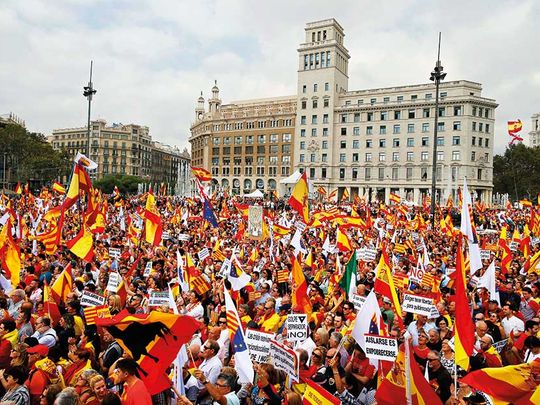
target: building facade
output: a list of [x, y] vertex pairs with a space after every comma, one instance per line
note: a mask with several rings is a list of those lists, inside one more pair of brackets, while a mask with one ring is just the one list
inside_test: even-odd
[[[418, 203], [431, 191], [435, 113], [438, 114], [438, 126], [436, 168], [438, 201], [450, 195], [455, 198], [465, 176], [472, 195], [485, 201], [491, 201], [493, 185], [493, 143], [496, 101], [482, 96], [482, 84], [463, 80], [442, 82], [439, 91], [439, 109], [435, 112], [435, 83], [362, 90], [348, 90], [348, 63], [350, 56], [344, 44], [344, 30], [334, 18], [306, 24], [305, 38], [298, 48], [298, 79], [296, 96], [278, 99], [287, 104], [294, 113], [286, 133], [293, 133], [290, 172], [295, 170], [306, 171], [315, 189], [321, 185], [329, 191], [337, 190], [340, 197], [347, 188], [351, 199], [356, 195], [388, 201], [389, 195], [393, 192], [414, 203]], [[196, 112], [196, 120], [191, 129], [193, 164], [211, 170], [220, 185], [229, 185], [237, 173], [244, 174], [249, 162], [257, 162], [253, 166], [267, 168], [272, 154], [255, 155], [246, 161], [243, 133], [255, 136], [258, 122], [257, 100], [222, 106], [217, 89], [209, 101], [210, 112], [204, 112], [204, 100], [201, 95]], [[270, 187], [285, 171], [283, 165], [280, 171], [265, 172], [264, 184]], [[271, 146], [270, 138], [266, 137], [253, 150]], [[248, 182], [239, 190], [246, 193], [259, 186]], [[267, 114], [265, 120], [270, 123], [273, 117]], [[237, 136], [240, 144], [233, 145]], [[283, 155], [277, 160], [284, 164]], [[255, 127], [248, 127], [249, 122], [253, 122]], [[253, 109], [256, 115], [247, 115]]]
[[531, 147], [535, 147], [540, 146], [540, 113], [536, 113], [531, 117], [532, 121], [531, 130], [529, 133], [529, 146]]
[[[98, 168], [90, 174], [93, 179], [100, 179], [108, 175], [128, 175], [137, 176], [153, 184], [167, 183], [170, 191], [179, 187], [179, 173], [189, 172], [190, 160], [188, 151], [182, 152], [178, 149], [153, 141], [148, 126], [115, 124], [108, 126], [105, 120], [91, 121], [90, 145], [90, 158], [98, 164]], [[48, 138], [55, 150], [64, 149], [74, 157], [79, 152], [86, 154], [87, 146], [87, 128], [85, 127], [59, 129], [53, 130], [53, 134]]]
[[191, 127], [192, 166], [205, 168], [211, 172], [214, 178], [214, 185], [235, 195], [249, 193], [256, 189], [268, 192], [274, 190], [278, 191], [279, 180], [290, 175], [293, 162], [293, 141], [296, 111], [296, 96], [233, 102], [222, 106], [217, 85], [212, 88], [212, 98], [208, 99], [209, 109], [205, 112], [205, 101], [201, 93], [195, 113], [195, 121]]

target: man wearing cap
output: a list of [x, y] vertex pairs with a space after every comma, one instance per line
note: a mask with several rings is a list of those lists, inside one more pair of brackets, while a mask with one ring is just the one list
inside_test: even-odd
[[45, 345], [40, 344], [27, 348], [28, 360], [28, 365], [30, 372], [27, 380], [25, 383], [29, 390], [32, 404], [36, 404], [40, 403], [40, 397], [50, 382], [47, 372], [42, 369], [37, 367], [36, 363], [47, 357], [49, 348]]

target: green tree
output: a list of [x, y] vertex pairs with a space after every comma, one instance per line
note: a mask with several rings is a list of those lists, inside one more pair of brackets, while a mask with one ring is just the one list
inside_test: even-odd
[[536, 198], [540, 189], [540, 147], [531, 148], [521, 144], [518, 144], [507, 147], [503, 155], [495, 155], [493, 163], [494, 192], [503, 194], [508, 193], [512, 199], [522, 199], [526, 198], [530, 200]]
[[147, 182], [141, 178], [136, 176], [124, 175], [108, 175], [99, 180], [93, 182], [94, 187], [98, 188], [104, 193], [111, 194], [115, 186], [117, 186], [121, 194], [136, 194], [138, 191], [138, 184]]
[[[58, 152], [53, 149], [51, 145], [42, 134], [30, 133], [24, 128], [18, 125], [13, 124], [9, 124], [0, 128], [0, 150], [5, 154], [6, 166], [6, 179], [10, 187], [18, 182], [22, 184], [28, 182], [35, 189], [68, 175], [71, 169], [72, 162], [65, 151]], [[4, 156], [0, 156], [2, 167]]]

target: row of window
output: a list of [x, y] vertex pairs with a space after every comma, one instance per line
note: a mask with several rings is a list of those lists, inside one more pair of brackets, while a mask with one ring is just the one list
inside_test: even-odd
[[[257, 166], [254, 172], [253, 167], [244, 167], [244, 176], [252, 176], [254, 173], [259, 176], [269, 175], [270, 176], [277, 176], [279, 172], [280, 176], [288, 176], [290, 173], [290, 166], [283, 166], [280, 168], [273, 166], [266, 168], [263, 166]], [[211, 171], [213, 176], [217, 176], [221, 175], [226, 176], [232, 175], [237, 176], [242, 176], [242, 171], [240, 167], [233, 167], [232, 172], [229, 166], [223, 166], [220, 171], [220, 167], [212, 167]]]
[[[405, 179], [409, 180], [414, 178], [415, 173], [418, 174], [417, 168], [411, 167], [400, 168], [398, 167], [392, 167], [389, 175], [386, 174], [387, 172], [385, 167], [374, 168], [370, 167], [360, 168], [355, 167], [351, 168], [339, 168], [339, 179], [344, 180], [346, 179], [347, 171], [351, 170], [350, 178], [353, 180], [359, 180], [361, 171], [363, 171], [363, 179], [367, 181], [374, 180], [375, 178], [371, 172], [376, 171], [378, 180], [401, 180], [400, 173], [405, 168]], [[420, 172], [419, 172], [421, 180], [426, 181], [431, 174], [431, 168], [427, 167], [420, 167]], [[486, 172], [480, 168], [476, 170], [476, 178], [479, 180], [483, 180]], [[458, 178], [459, 171], [459, 167], [452, 167], [452, 180], [454, 181]], [[323, 166], [320, 170], [320, 178], [324, 179], [327, 178], [328, 169]], [[436, 169], [436, 177], [438, 181], [442, 181], [442, 169], [439, 165]], [[317, 178], [316, 173], [317, 168], [309, 168], [309, 174], [310, 178]]]
[[281, 138], [281, 142], [291, 142], [291, 133], [285, 134], [274, 134], [266, 135], [246, 135], [245, 137], [241, 135], [230, 137], [227, 136], [222, 138], [218, 137], [214, 137], [212, 141], [214, 145], [220, 145], [222, 139], [223, 141], [223, 145], [228, 145], [232, 142], [237, 145], [243, 144], [244, 142], [249, 145], [254, 143], [255, 138], [258, 144], [262, 144], [266, 143], [267, 138], [270, 143], [276, 143], [280, 142], [280, 136]]
[[[274, 164], [278, 164], [278, 160], [279, 160], [277, 156], [272, 156], [267, 159], [264, 157], [257, 157], [255, 161], [257, 165]], [[247, 156], [243, 158], [245, 166], [252, 166], [254, 162], [253, 156]], [[281, 163], [288, 166], [291, 162], [290, 156], [281, 156]], [[242, 157], [234, 157], [233, 162], [234, 166], [242, 166]], [[227, 157], [223, 157], [221, 161], [221, 165], [227, 166], [231, 164], [231, 159]], [[216, 166], [220, 165], [220, 161], [219, 157], [212, 157], [212, 166]]]
[[290, 127], [294, 124], [292, 119], [277, 119], [275, 120], [265, 120], [242, 122], [231, 123], [217, 124], [213, 124], [212, 128], [215, 132], [224, 130], [225, 131], [235, 130], [265, 128]]
[[304, 54], [304, 70], [309, 70], [330, 67], [331, 65], [331, 56], [330, 51], [323, 51], [319, 52]]
[[[281, 153], [285, 154], [291, 152], [291, 144], [285, 144], [280, 146], [278, 145], [270, 145], [268, 148], [268, 152], [271, 154], [277, 154], [281, 149]], [[253, 146], [245, 146], [243, 150], [244, 150], [244, 154], [252, 154], [255, 152], [258, 154], [266, 154], [267, 150], [265, 146], [257, 146], [256, 148]], [[231, 155], [231, 147], [223, 147], [221, 151], [222, 155]], [[242, 147], [233, 147], [233, 153], [236, 155], [242, 155]], [[212, 150], [212, 154], [215, 156], [220, 154], [220, 148], [215, 146]]]
[[[455, 150], [451, 152], [451, 161], [461, 161], [461, 150]], [[420, 161], [429, 161], [431, 158], [431, 152], [425, 151], [420, 152]], [[374, 157], [372, 152], [366, 152], [364, 155], [364, 162], [372, 162]], [[378, 162], [386, 162], [387, 152], [378, 152]], [[392, 162], [400, 162], [400, 152], [392, 152], [391, 159]], [[415, 162], [415, 157], [414, 152], [406, 152], [406, 161], [411, 162]], [[437, 161], [445, 161], [445, 151], [437, 151]], [[346, 153], [339, 153], [339, 163], [348, 163]], [[352, 153], [351, 158], [352, 163], [360, 161], [360, 153]], [[314, 153], [309, 155], [309, 162], [312, 163], [318, 163], [317, 154]], [[299, 161], [302, 163], [307, 162], [306, 158], [308, 157], [304, 154], [299, 154]], [[321, 162], [328, 162], [328, 155], [325, 153], [321, 153]], [[471, 151], [471, 161], [476, 161], [476, 151]], [[483, 160], [487, 163], [489, 159], [489, 153], [485, 153]]]

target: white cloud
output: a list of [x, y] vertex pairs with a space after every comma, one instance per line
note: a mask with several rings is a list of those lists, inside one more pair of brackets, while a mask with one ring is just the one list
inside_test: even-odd
[[500, 105], [496, 113], [496, 152], [501, 153], [508, 141], [506, 120], [521, 118], [526, 133], [530, 127], [529, 116], [539, 111], [540, 59], [536, 44], [539, 32], [535, 19], [540, 13], [540, 3], [533, 0], [515, 2], [473, 1], [434, 2], [410, 1], [350, 1], [331, 2], [319, 0], [258, 2], [239, 0], [172, 1], [167, 0], [111, 1], [58, 0], [53, 2], [8, 0], [0, 3], [0, 36], [2, 40], [2, 57], [0, 61], [0, 114], [12, 111], [27, 120], [28, 128], [48, 134], [55, 128], [84, 125], [86, 121], [86, 102], [82, 95], [82, 87], [88, 79], [89, 60], [95, 60], [94, 84], [98, 91], [93, 104], [93, 118], [106, 118], [110, 122], [133, 122], [149, 126], [154, 139], [183, 147], [188, 145], [189, 127], [194, 115], [193, 110], [200, 90], [207, 99], [216, 78], [224, 104], [234, 100], [295, 94], [297, 84], [297, 46], [304, 41], [305, 22], [335, 17], [345, 29], [345, 43], [351, 54], [349, 89], [355, 90], [426, 82], [435, 63], [437, 32], [443, 31], [442, 60], [449, 80], [466, 79], [483, 83], [483, 96], [495, 99]]

